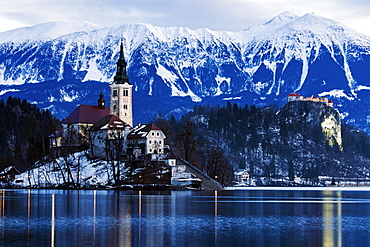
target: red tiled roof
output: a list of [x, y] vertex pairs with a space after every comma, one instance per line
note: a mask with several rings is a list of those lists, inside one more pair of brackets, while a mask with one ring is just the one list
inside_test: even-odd
[[151, 130], [161, 130], [159, 127], [154, 124], [151, 124]]
[[299, 94], [291, 93], [287, 96], [302, 96]]
[[105, 116], [110, 114], [110, 111], [108, 107], [103, 108], [102, 110], [99, 106], [89, 105], [80, 105], [65, 119], [62, 122], [62, 124], [67, 124], [71, 123], [72, 124], [79, 123], [94, 124]]

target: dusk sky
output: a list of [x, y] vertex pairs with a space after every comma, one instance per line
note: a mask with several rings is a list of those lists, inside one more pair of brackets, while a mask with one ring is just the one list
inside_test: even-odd
[[252, 25], [259, 25], [269, 20], [273, 17], [283, 12], [288, 11], [301, 15], [308, 13], [314, 13], [320, 16], [338, 21], [370, 37], [370, 0], [308, 0], [304, 1], [298, 0], [182, 0], [31, 0], [6, 0], [1, 3], [0, 14], [0, 32], [50, 21], [85, 21], [104, 26], [113, 26], [131, 23], [149, 23], [160, 27], [175, 26], [181, 26], [193, 29], [205, 27], [214, 30], [240, 31]]

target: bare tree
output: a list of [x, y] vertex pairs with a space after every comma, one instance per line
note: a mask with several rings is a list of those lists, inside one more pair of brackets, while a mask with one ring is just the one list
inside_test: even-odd
[[110, 165], [113, 177], [114, 183], [117, 184], [121, 181], [121, 167], [124, 160], [124, 148], [123, 150], [124, 142], [124, 132], [120, 129], [116, 129], [118, 130], [110, 130], [106, 138], [105, 139], [105, 147], [106, 159]]
[[180, 134], [180, 137], [184, 153], [185, 160], [190, 161], [191, 156], [196, 147], [199, 142], [195, 139], [194, 140], [193, 129], [193, 122], [189, 121], [187, 121], [185, 125], [184, 125]]

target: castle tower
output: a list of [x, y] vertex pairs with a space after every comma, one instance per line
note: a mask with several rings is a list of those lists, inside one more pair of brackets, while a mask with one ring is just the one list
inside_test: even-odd
[[113, 81], [110, 85], [110, 114], [116, 116], [131, 126], [133, 125], [132, 112], [132, 89], [133, 85], [129, 83], [129, 78], [126, 73], [126, 68], [127, 64], [124, 58], [123, 48], [123, 44], [121, 39], [120, 50], [120, 55], [117, 64], [117, 69], [116, 74]]

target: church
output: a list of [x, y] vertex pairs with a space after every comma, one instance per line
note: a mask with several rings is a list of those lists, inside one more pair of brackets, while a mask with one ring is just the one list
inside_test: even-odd
[[62, 121], [62, 128], [50, 137], [50, 143], [55, 155], [59, 156], [64, 152], [70, 153], [76, 151], [88, 149], [90, 158], [100, 158], [112, 160], [123, 160], [130, 156], [130, 159], [139, 160], [145, 159], [156, 160], [163, 160], [167, 152], [168, 148], [165, 144], [165, 135], [162, 130], [153, 124], [140, 124], [134, 127], [133, 122], [132, 106], [133, 102], [132, 91], [133, 86], [129, 81], [127, 74], [127, 64], [124, 57], [123, 44], [121, 41], [116, 73], [113, 81], [110, 85], [110, 108], [106, 106], [104, 96], [101, 92], [97, 101], [97, 105], [79, 105], [67, 118]]

